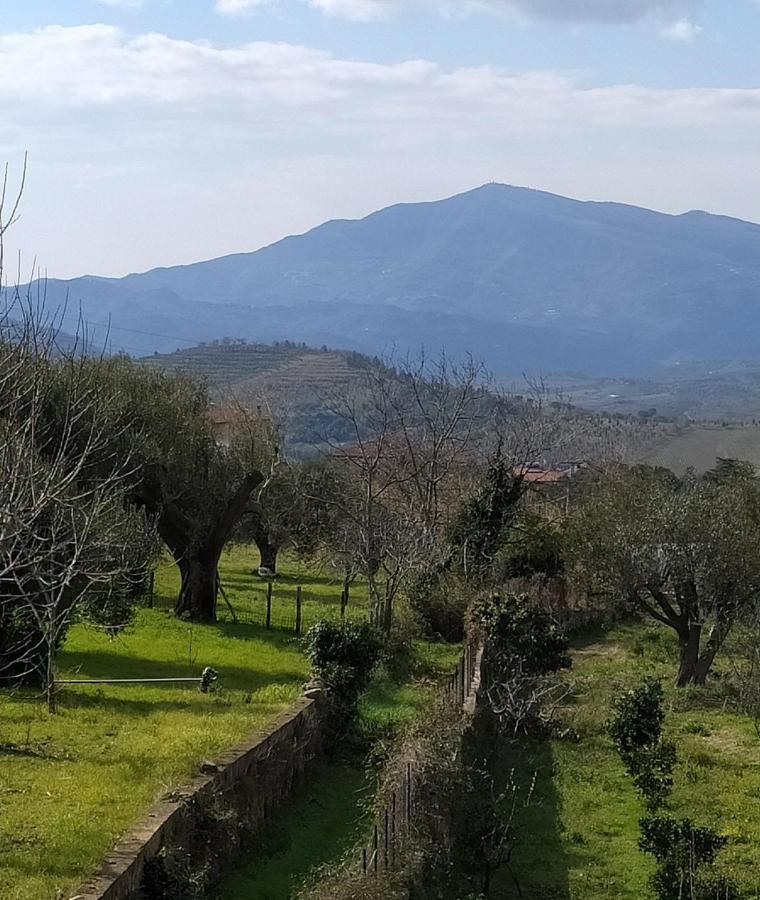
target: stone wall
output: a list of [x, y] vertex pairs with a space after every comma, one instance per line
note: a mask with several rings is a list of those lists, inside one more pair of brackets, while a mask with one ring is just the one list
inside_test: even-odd
[[252, 850], [272, 815], [306, 779], [321, 750], [322, 730], [321, 699], [304, 697], [263, 731], [256, 733], [247, 741], [216, 758], [207, 772], [155, 804], [143, 819], [126, 834], [109, 854], [100, 870], [71, 900], [153, 900], [161, 895], [161, 882], [176, 884], [183, 879], [196, 885], [211, 886], [233, 861]]

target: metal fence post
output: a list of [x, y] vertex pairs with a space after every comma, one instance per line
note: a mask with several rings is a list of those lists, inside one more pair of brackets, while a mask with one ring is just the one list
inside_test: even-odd
[[272, 597], [273, 591], [273, 585], [271, 581], [270, 581], [267, 588], [266, 611], [266, 620], [265, 625], [267, 629], [271, 628]]

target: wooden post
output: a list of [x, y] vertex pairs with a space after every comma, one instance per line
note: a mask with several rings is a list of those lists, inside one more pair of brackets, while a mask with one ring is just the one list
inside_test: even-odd
[[269, 581], [267, 589], [266, 621], [266, 628], [271, 629], [272, 596], [273, 590], [273, 583]]
[[367, 848], [363, 846], [362, 851], [363, 874], [366, 875], [367, 871]]
[[407, 799], [407, 818], [408, 828], [411, 829], [412, 805], [412, 794], [411, 771], [411, 765], [410, 761], [407, 765], [407, 782], [406, 787]]
[[343, 588], [341, 592], [341, 605], [340, 610], [341, 620], [345, 620], [346, 608], [348, 604], [347, 588]]
[[378, 827], [376, 822], [374, 826], [373, 839], [373, 867], [376, 875], [378, 871], [379, 843]]
[[389, 867], [389, 811], [387, 805], [384, 810], [384, 869], [387, 871]]
[[302, 626], [302, 588], [299, 584], [296, 589], [296, 605], [295, 632], [297, 636], [301, 636]]
[[396, 798], [396, 790], [394, 789], [392, 796], [391, 839], [391, 867], [395, 869], [396, 847], [396, 809], [397, 805]]

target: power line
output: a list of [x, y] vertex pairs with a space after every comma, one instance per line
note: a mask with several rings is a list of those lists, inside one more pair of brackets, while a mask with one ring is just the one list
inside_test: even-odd
[[77, 321], [82, 322], [86, 325], [93, 327], [102, 328], [109, 330], [125, 331], [126, 332], [148, 336], [163, 338], [169, 340], [175, 340], [195, 345], [200, 342], [196, 339], [192, 339], [180, 337], [176, 335], [169, 335], [128, 328], [123, 326], [119, 326], [108, 323], [96, 323], [90, 320], [84, 319], [78, 319]]

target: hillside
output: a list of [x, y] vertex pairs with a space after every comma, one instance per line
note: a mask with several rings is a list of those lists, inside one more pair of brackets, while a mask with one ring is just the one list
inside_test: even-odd
[[141, 353], [172, 350], [187, 344], [226, 336], [259, 341], [290, 339], [375, 353], [392, 346], [401, 350], [446, 347], [450, 353], [469, 351], [482, 358], [500, 375], [529, 371], [650, 375], [658, 366], [701, 360], [754, 358], [760, 343], [760, 225], [700, 212], [674, 216], [620, 204], [577, 201], [534, 190], [491, 184], [441, 201], [392, 206], [358, 221], [333, 221], [257, 251], [112, 279], [90, 277], [47, 283], [48, 303], [80, 303], [95, 337], [112, 348]]

